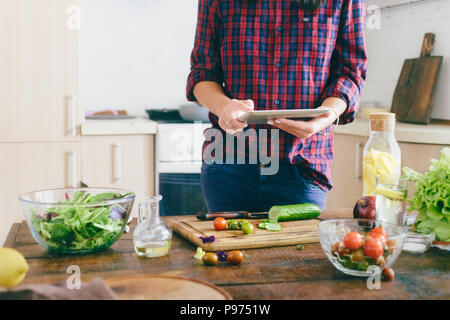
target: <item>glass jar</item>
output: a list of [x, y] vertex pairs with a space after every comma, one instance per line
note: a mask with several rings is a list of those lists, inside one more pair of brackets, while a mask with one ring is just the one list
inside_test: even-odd
[[158, 196], [147, 198], [144, 203], [139, 205], [139, 222], [134, 231], [133, 237], [134, 247], [138, 256], [145, 257], [158, 257], [166, 255], [170, 251], [172, 240], [172, 230], [160, 219], [159, 208], [159, 203], [162, 199], [162, 196], [158, 195]]
[[376, 193], [376, 177], [381, 175], [386, 176], [401, 176], [401, 150], [395, 138], [395, 113], [372, 113], [370, 116], [370, 135], [363, 152], [363, 196], [374, 196]]

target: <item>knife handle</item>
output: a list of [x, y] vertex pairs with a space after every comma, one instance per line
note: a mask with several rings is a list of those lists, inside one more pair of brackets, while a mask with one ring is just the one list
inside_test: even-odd
[[202, 220], [213, 220], [219, 217], [222, 217], [226, 219], [231, 219], [248, 218], [250, 214], [246, 211], [238, 211], [230, 212], [232, 211], [228, 212], [224, 212], [204, 213], [200, 212], [196, 214], [197, 219]]

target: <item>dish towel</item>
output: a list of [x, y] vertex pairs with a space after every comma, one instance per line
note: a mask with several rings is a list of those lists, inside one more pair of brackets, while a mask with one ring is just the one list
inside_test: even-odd
[[65, 282], [66, 281], [51, 285], [40, 284], [19, 286], [10, 290], [6, 290], [0, 289], [0, 300], [118, 300], [118, 296], [114, 292], [101, 278], [94, 278], [93, 280], [87, 283], [82, 283], [80, 289], [68, 289]]

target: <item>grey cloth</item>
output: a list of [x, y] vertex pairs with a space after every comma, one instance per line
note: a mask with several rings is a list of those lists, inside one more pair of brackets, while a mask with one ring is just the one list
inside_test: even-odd
[[117, 300], [118, 296], [114, 292], [101, 278], [96, 278], [87, 283], [82, 283], [80, 289], [68, 289], [66, 286], [66, 282], [62, 282], [52, 285], [38, 284], [19, 286], [13, 289], [5, 290], [0, 289], [0, 300]]

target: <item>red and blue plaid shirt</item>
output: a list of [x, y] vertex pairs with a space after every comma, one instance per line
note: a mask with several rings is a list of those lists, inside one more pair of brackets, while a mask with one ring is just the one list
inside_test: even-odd
[[[316, 10], [305, 10], [295, 0], [199, 0], [198, 19], [194, 47], [191, 57], [191, 71], [188, 78], [187, 91], [188, 100], [196, 101], [193, 91], [194, 86], [200, 81], [214, 81], [222, 85], [226, 95], [231, 98], [240, 100], [253, 99], [256, 110], [291, 109], [312, 109], [319, 106], [326, 97], [339, 97], [347, 102], [348, 107], [339, 120], [339, 124], [347, 124], [354, 120], [365, 81], [367, 69], [367, 57], [364, 34], [365, 22], [365, 0], [329, 0]], [[333, 125], [306, 139], [301, 139], [280, 130], [280, 160], [303, 167], [303, 172], [324, 189], [331, 189], [331, 163], [334, 156], [334, 144]], [[219, 128], [217, 117], [210, 113], [210, 117], [213, 127]], [[253, 127], [271, 129], [267, 124]]]

